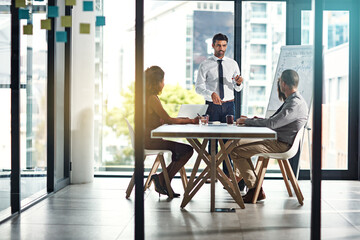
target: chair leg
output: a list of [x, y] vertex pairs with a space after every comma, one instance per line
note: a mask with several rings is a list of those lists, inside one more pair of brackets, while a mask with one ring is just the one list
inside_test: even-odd
[[129, 198], [130, 195], [134, 186], [135, 177], [134, 174], [133, 174], [129, 184], [126, 191], [126, 198]]
[[[297, 190], [302, 200], [303, 202], [304, 200], [304, 198], [298, 183], [298, 181], [296, 177], [294, 178], [295, 180], [295, 182]], [[288, 167], [289, 165], [289, 170], [291, 170], [291, 166], [287, 160]]]
[[262, 157], [258, 157], [258, 159], [256, 163], [255, 170], [254, 170], [257, 176], [259, 174], [260, 168], [263, 162], [264, 158]]
[[294, 174], [288, 161], [289, 160], [285, 160], [284, 162], [284, 166], [286, 170], [288, 177], [289, 175], [290, 182], [291, 182], [295, 193], [297, 197], [298, 201], [301, 204], [299, 205], [303, 205], [303, 196], [298, 185], [296, 178]]
[[294, 196], [292, 194], [292, 193], [288, 179], [286, 172], [284, 168], [284, 165], [283, 160], [277, 159], [279, 160], [277, 160], [282, 174], [285, 185], [289, 196], [290, 197]]
[[185, 169], [186, 168], [182, 167], [179, 172], [180, 172], [180, 175], [182, 182], [184, 190], [184, 192], [187, 186], [188, 182], [188, 181]]
[[263, 183], [264, 179], [268, 164], [269, 160], [270, 159], [263, 159], [262, 162], [261, 166], [259, 167], [258, 182], [256, 187], [254, 196], [252, 202], [254, 205], [257, 201], [257, 199], [261, 188]]
[[156, 173], [157, 170], [160, 163], [160, 161], [159, 154], [158, 154], [149, 173], [149, 175], [145, 183], [144, 188], [144, 190], [145, 192], [147, 188], [148, 189], [151, 185], [151, 176], [155, 173]]
[[159, 153], [160, 162], [161, 164], [164, 177], [164, 179], [166, 186], [168, 190], [169, 196], [171, 198], [173, 198], [173, 193], [170, 183], [170, 181], [166, 167], [166, 166], [162, 152], [160, 155]]

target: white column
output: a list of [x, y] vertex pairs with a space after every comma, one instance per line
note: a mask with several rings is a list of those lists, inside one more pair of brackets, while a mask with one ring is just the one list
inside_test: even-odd
[[[72, 184], [92, 182], [94, 173], [94, 131], [93, 127], [94, 111], [94, 89], [95, 67], [94, 61], [95, 59], [95, 12], [84, 12], [82, 9], [82, 1], [78, 1], [78, 4], [73, 8], [72, 17], [72, 70], [71, 79], [72, 83], [71, 90], [71, 139], [72, 143], [71, 150], [71, 159], [72, 163], [71, 182]], [[90, 23], [90, 34], [80, 34], [80, 23]]]

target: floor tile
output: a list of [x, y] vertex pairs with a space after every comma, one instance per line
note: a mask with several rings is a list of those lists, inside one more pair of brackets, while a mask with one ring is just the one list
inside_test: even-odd
[[[295, 197], [289, 197], [283, 181], [275, 180], [265, 180], [263, 185], [267, 198], [255, 204], [246, 204], [246, 209], [241, 209], [223, 188], [220, 182], [216, 184], [215, 208], [235, 208], [235, 212], [228, 212], [210, 213], [210, 185], [205, 184], [188, 204], [184, 208], [180, 208], [182, 198], [170, 199], [166, 196], [159, 196], [152, 187], [144, 193], [145, 239], [197, 240], [270, 239], [310, 239], [311, 199], [311, 185], [309, 181], [299, 181], [305, 199], [304, 205], [300, 205]], [[25, 211], [18, 216], [0, 225], [0, 233], [1, 239], [134, 239], [134, 193], [126, 200], [125, 192], [129, 179], [125, 178], [95, 178], [93, 183], [88, 184], [70, 185]], [[322, 181], [322, 239], [360, 239], [360, 182], [354, 181]], [[183, 195], [183, 191], [180, 179], [174, 179], [172, 183], [174, 189]]]

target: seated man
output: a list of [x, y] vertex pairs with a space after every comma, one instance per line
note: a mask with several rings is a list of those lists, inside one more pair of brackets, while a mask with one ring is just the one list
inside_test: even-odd
[[[243, 124], [251, 126], [267, 127], [277, 131], [277, 140], [266, 140], [247, 143], [242, 144], [233, 149], [231, 153], [231, 157], [239, 170], [246, 184], [249, 189], [247, 193], [243, 198], [245, 203], [251, 203], [254, 195], [257, 184], [257, 179], [251, 159], [252, 156], [258, 153], [279, 153], [288, 151], [292, 144], [298, 131], [304, 126], [308, 118], [308, 108], [306, 103], [302, 96], [297, 92], [297, 88], [299, 81], [299, 77], [296, 71], [292, 70], [285, 70], [279, 79], [279, 84], [281, 92], [284, 93], [286, 99], [279, 109], [270, 117], [266, 119], [258, 118], [248, 118], [245, 116], [240, 116], [242, 117], [236, 120], [237, 124]], [[266, 198], [262, 187], [257, 200], [261, 200]]]

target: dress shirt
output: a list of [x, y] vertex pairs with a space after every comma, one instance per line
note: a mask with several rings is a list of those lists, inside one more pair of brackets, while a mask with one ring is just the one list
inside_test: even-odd
[[[215, 56], [211, 56], [200, 64], [198, 72], [197, 80], [195, 86], [196, 92], [204, 97], [206, 101], [212, 102], [211, 94], [215, 91], [220, 97], [219, 90], [219, 83], [218, 64], [217, 60], [221, 60]], [[224, 96], [223, 101], [228, 101], [234, 99], [234, 89], [239, 92], [244, 87], [242, 83], [239, 87], [233, 79], [236, 75], [240, 75], [240, 71], [237, 62], [230, 58], [224, 56], [222, 59], [224, 87]]]
[[298, 131], [306, 124], [308, 117], [308, 108], [306, 103], [302, 96], [297, 92], [296, 92], [287, 97], [280, 111], [279, 111], [270, 117], [265, 119], [261, 119], [251, 118], [245, 120], [245, 125], [266, 127], [270, 128], [276, 131], [277, 133], [278, 140], [292, 145], [293, 142]]

